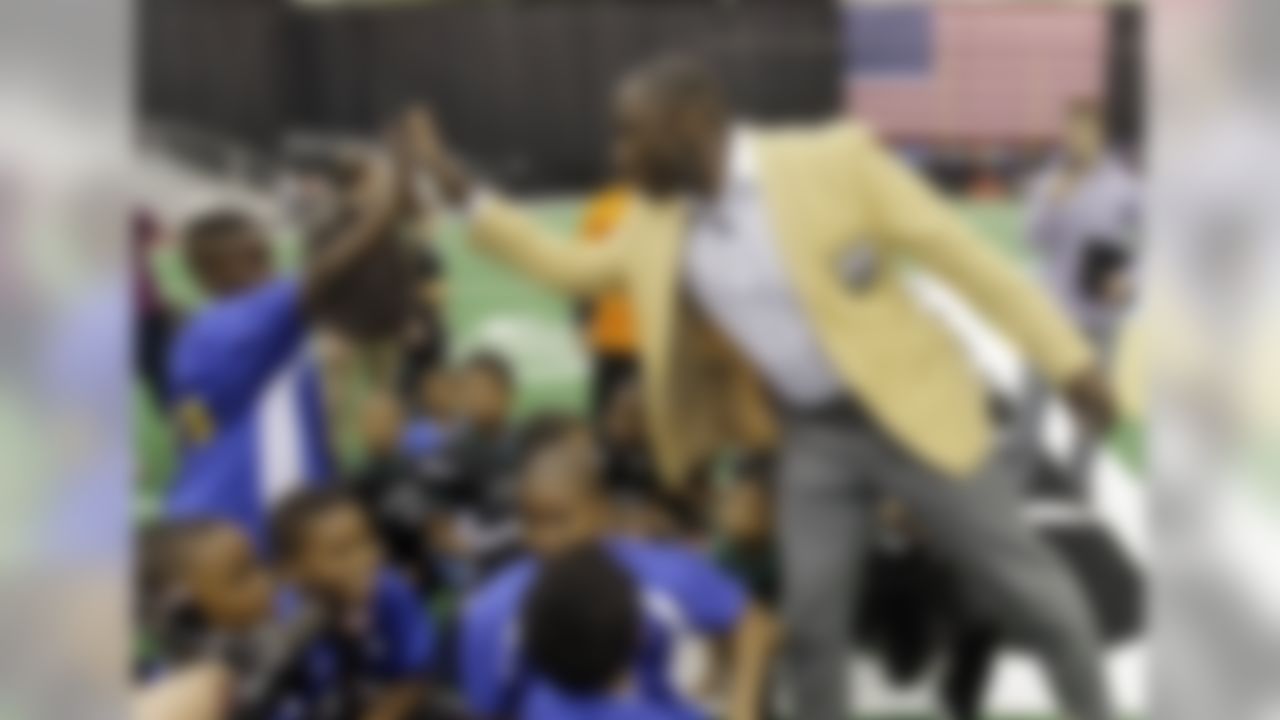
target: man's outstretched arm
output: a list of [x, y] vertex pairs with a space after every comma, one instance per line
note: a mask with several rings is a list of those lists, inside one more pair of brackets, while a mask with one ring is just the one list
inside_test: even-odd
[[1103, 429], [1112, 423], [1114, 412], [1106, 382], [1085, 339], [1050, 298], [977, 235], [925, 181], [881, 145], [868, 131], [853, 127], [848, 137], [852, 161], [863, 170], [879, 232], [903, 247], [910, 256], [951, 284], [1002, 330], [1025, 352], [1035, 366], [1061, 388], [1078, 416], [1094, 429]]
[[470, 173], [447, 147], [431, 116], [425, 110], [415, 109], [405, 114], [397, 130], [397, 140], [402, 146], [402, 153], [435, 181], [445, 199], [455, 207], [465, 209], [470, 217], [472, 241], [481, 248], [555, 290], [572, 295], [592, 295], [620, 283], [623, 265], [622, 248], [617, 242], [584, 244], [557, 237], [541, 228], [526, 215], [495, 193], [479, 189]]

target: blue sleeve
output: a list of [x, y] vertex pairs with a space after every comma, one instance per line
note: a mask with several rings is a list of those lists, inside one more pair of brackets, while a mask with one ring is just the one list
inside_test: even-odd
[[377, 601], [377, 622], [380, 644], [386, 651], [386, 655], [378, 670], [383, 679], [394, 680], [424, 677], [435, 668], [436, 638], [434, 627], [417, 595], [407, 582], [388, 571], [380, 577]]
[[483, 602], [475, 605], [469, 605], [464, 615], [459, 641], [460, 660], [459, 667], [462, 693], [468, 706], [481, 717], [495, 717], [502, 708], [506, 690], [503, 680], [503, 666], [505, 662], [503, 650], [502, 623], [493, 621], [486, 617]]
[[720, 634], [730, 631], [741, 619], [748, 605], [748, 596], [742, 585], [734, 578], [716, 565], [705, 555], [682, 547], [664, 548], [664, 562], [668, 563], [674, 592], [688, 620], [701, 632], [709, 634]]
[[482, 719], [512, 715], [518, 710], [528, 678], [517, 650], [517, 629], [518, 607], [532, 570], [530, 565], [516, 565], [494, 579], [468, 602], [462, 618], [459, 641], [459, 667], [461, 691], [468, 706]]
[[170, 361], [170, 381], [178, 399], [197, 397], [223, 419], [244, 409], [259, 397], [266, 384], [297, 351], [305, 337], [306, 321], [299, 283], [291, 279], [279, 279], [232, 298], [216, 302], [194, 318], [179, 338]]

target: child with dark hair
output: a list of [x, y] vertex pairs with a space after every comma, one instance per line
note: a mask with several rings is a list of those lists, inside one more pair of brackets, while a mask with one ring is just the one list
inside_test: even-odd
[[329, 322], [332, 309], [354, 302], [349, 281], [370, 258], [387, 253], [389, 233], [405, 215], [397, 180], [389, 166], [371, 161], [364, 165], [351, 191], [349, 219], [333, 231], [331, 240], [311, 254], [297, 277], [276, 274], [268, 231], [251, 216], [233, 208], [216, 210], [197, 217], [188, 225], [183, 242], [186, 265], [210, 302], [186, 322], [170, 349], [167, 365], [167, 385], [181, 442], [180, 467], [166, 503], [167, 515], [178, 518], [214, 517], [239, 523], [261, 544], [270, 506], [279, 497], [305, 483], [319, 483], [329, 479], [333, 465], [317, 366], [307, 347], [313, 321]]
[[440, 448], [426, 445], [417, 448], [424, 451], [423, 456], [416, 456], [404, 447], [405, 411], [396, 395], [388, 390], [369, 394], [361, 408], [360, 429], [364, 457], [360, 466], [351, 473], [345, 484], [367, 512], [380, 540], [387, 561], [424, 593], [433, 590], [438, 582], [436, 560], [428, 541], [428, 523], [435, 506], [428, 470], [424, 466]]
[[410, 458], [419, 459], [438, 454], [447, 443], [457, 424], [457, 392], [456, 388], [457, 370], [445, 364], [437, 363], [423, 369], [416, 374], [406, 403], [407, 417], [400, 441], [400, 450]]
[[[593, 448], [576, 433], [549, 434], [526, 454], [519, 474], [518, 503], [521, 534], [529, 556], [510, 563], [469, 598], [462, 621], [460, 667], [463, 691], [471, 707], [485, 717], [575, 717], [568, 708], [577, 708], [584, 717], [615, 717], [601, 696], [594, 704], [571, 689], [600, 685], [602, 677], [583, 670], [580, 659], [559, 654], [580, 651], [602, 656], [629, 649], [622, 641], [632, 637], [628, 664], [633, 682], [630, 701], [700, 716], [690, 699], [672, 683], [673, 649], [678, 638], [694, 633], [726, 642], [725, 666], [730, 674], [728, 705], [732, 718], [756, 718], [771, 638], [765, 620], [738, 584], [695, 551], [680, 544], [630, 539], [615, 536], [610, 505]], [[531, 600], [533, 590], [558, 596], [565, 584], [586, 583], [581, 601], [615, 601], [622, 592], [616, 577], [588, 559], [571, 562], [548, 590], [542, 573], [563, 558], [576, 558], [578, 552], [602, 554], [630, 580], [632, 600], [641, 610], [639, 637], [606, 633], [595, 640], [603, 646], [586, 648], [567, 641], [557, 650], [545, 625], [535, 632], [524, 623], [566, 617], [561, 611], [539, 610], [543, 600]], [[625, 607], [590, 611], [626, 616]], [[538, 658], [546, 658], [555, 668], [541, 668]], [[521, 651], [517, 639], [535, 643]], [[616, 717], [630, 717], [623, 708]]]
[[307, 665], [313, 632], [318, 626], [313, 614], [298, 612], [285, 619], [278, 612], [276, 588], [268, 567], [259, 559], [249, 538], [235, 524], [214, 520], [166, 521], [146, 528], [139, 539], [138, 613], [145, 646], [141, 678], [150, 683], [200, 665], [224, 669], [230, 682], [231, 704], [235, 717], [281, 719], [338, 717], [324, 710], [341, 706], [338, 688], [314, 682]]
[[492, 351], [482, 351], [467, 357], [452, 374], [457, 422], [457, 429], [444, 451], [457, 468], [458, 481], [451, 493], [457, 503], [467, 510], [492, 511], [496, 497], [502, 494], [504, 480], [514, 462], [514, 457], [518, 451], [519, 437], [511, 422], [511, 414], [516, 389], [514, 372], [504, 357]]
[[459, 409], [465, 422], [473, 431], [493, 435], [505, 433], [508, 429], [509, 416], [516, 388], [515, 373], [505, 356], [492, 351], [480, 351], [465, 359], [457, 371], [457, 377], [460, 399]]
[[632, 659], [641, 648], [644, 623], [641, 601], [634, 581], [605, 548], [593, 544], [570, 551], [545, 563], [530, 588], [522, 610], [524, 653], [527, 664], [538, 669], [548, 683], [533, 690], [520, 720], [688, 720], [698, 716], [678, 704], [656, 702], [637, 693], [631, 669]]
[[454, 427], [431, 466], [438, 497], [448, 506], [450, 513], [437, 524], [437, 535], [446, 538], [460, 562], [456, 566], [463, 575], [458, 581], [464, 585], [500, 566], [511, 556], [515, 541], [513, 497], [511, 476], [520, 452], [522, 433], [510, 420], [516, 387], [514, 372], [504, 356], [492, 351], [481, 351], [467, 357], [451, 374]]
[[324, 489], [300, 493], [285, 500], [273, 515], [273, 544], [281, 570], [295, 588], [294, 605], [314, 604], [326, 617], [326, 628], [312, 655], [312, 669], [319, 683], [343, 684], [362, 717], [393, 718], [413, 717], [428, 698], [425, 690], [436, 659], [436, 638], [434, 628], [412, 587], [395, 572], [384, 566], [375, 535], [360, 504], [338, 489]]
[[247, 536], [233, 524], [215, 520], [167, 521], [147, 528], [140, 537], [138, 610], [143, 628], [150, 634], [161, 663], [184, 662], [210, 650], [217, 642], [254, 631], [271, 620], [274, 588], [268, 569], [260, 560]]
[[640, 645], [642, 622], [640, 603], [632, 580], [601, 547], [590, 545], [572, 551], [547, 563], [531, 586], [522, 611], [525, 657], [556, 686], [572, 695], [589, 696], [609, 695], [627, 673], [630, 660]]

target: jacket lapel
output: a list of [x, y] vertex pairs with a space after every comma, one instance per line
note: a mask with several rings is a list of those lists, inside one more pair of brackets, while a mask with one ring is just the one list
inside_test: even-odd
[[689, 450], [680, 433], [673, 429], [679, 425], [673, 415], [678, 412], [677, 378], [673, 375], [676, 334], [681, 320], [677, 317], [681, 275], [679, 261], [687, 215], [685, 203], [676, 200], [662, 201], [644, 200], [631, 231], [636, 235], [627, 239], [636, 250], [631, 268], [632, 292], [642, 336], [642, 359], [646, 379], [644, 390], [650, 431], [654, 434], [658, 463], [666, 479], [681, 477], [687, 468]]
[[638, 255], [636, 292], [643, 316], [644, 330], [652, 338], [646, 345], [653, 371], [665, 376], [670, 360], [680, 275], [679, 259], [687, 213], [684, 202], [677, 200], [647, 201], [645, 214], [633, 231], [639, 234], [633, 241], [644, 249]]
[[760, 182], [769, 218], [773, 225], [773, 235], [789, 281], [808, 310], [812, 310], [806, 293], [812, 286], [812, 266], [802, 254], [807, 245], [796, 240], [812, 236], [814, 224], [822, 220], [821, 207], [815, 207], [813, 195], [805, 190], [804, 176], [797, 174], [793, 154], [783, 145], [785, 138], [773, 138], [754, 132], [750, 137], [752, 149], [756, 156]]

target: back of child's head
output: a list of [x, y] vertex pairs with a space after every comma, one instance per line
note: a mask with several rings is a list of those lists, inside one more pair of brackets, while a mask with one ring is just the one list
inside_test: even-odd
[[606, 694], [622, 681], [639, 647], [642, 629], [642, 615], [637, 591], [631, 578], [602, 545], [589, 544], [550, 559], [541, 567], [524, 603], [522, 619], [524, 653], [532, 668], [564, 691], [587, 696]]
[[301, 491], [284, 499], [273, 513], [271, 528], [272, 551], [279, 564], [304, 588], [341, 600], [361, 600], [371, 591], [381, 560], [377, 540], [363, 507], [343, 488], [329, 487]]

